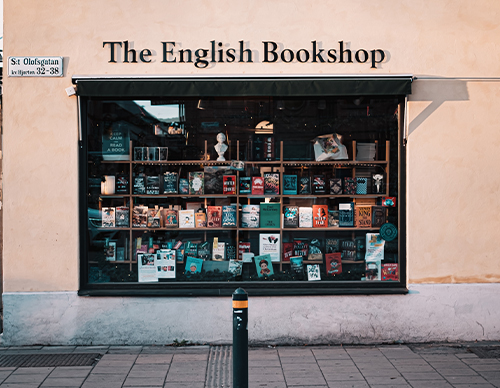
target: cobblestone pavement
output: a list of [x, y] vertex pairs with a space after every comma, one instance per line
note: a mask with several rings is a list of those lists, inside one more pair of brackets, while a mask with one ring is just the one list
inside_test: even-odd
[[[363, 388], [367, 387], [401, 388], [405, 387], [422, 388], [468, 387], [483, 388], [500, 387], [500, 343], [491, 344], [462, 344], [351, 346], [253, 347], [249, 349], [249, 388], [317, 388], [321, 387], [338, 388]], [[228, 388], [232, 386], [231, 346], [190, 346], [184, 347], [154, 346], [82, 347], [76, 346], [40, 347], [0, 347], [0, 365], [12, 364], [18, 355], [35, 355], [34, 359], [42, 361], [50, 355], [63, 354], [68, 357], [92, 353], [91, 366], [42, 366], [28, 367], [18, 366], [0, 367], [0, 388], [62, 388], [66, 387], [97, 388], [216, 388]]]

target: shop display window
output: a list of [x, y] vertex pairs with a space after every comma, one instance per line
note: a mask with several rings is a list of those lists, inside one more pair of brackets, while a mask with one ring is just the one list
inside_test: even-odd
[[81, 197], [82, 280], [81, 293], [140, 293], [190, 295], [228, 295], [241, 285], [251, 293], [268, 295], [389, 292], [405, 290], [404, 212], [402, 122], [403, 96], [214, 96], [199, 97], [81, 97], [82, 134], [81, 167], [83, 193]]

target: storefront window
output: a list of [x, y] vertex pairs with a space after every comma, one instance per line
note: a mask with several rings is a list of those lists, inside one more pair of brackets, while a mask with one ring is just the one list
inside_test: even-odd
[[263, 294], [320, 293], [405, 289], [404, 224], [402, 182], [402, 111], [404, 95], [317, 96], [216, 96], [209, 96], [152, 96], [81, 97], [82, 131], [82, 247], [82, 292], [109, 290], [151, 290], [173, 294], [222, 294], [231, 292], [239, 285]]

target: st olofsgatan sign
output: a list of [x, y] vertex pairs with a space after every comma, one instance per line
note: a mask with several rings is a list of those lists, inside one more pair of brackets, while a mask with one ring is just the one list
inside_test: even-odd
[[8, 57], [8, 75], [12, 77], [63, 77], [63, 57], [53, 57], [31, 56], [26, 57]]

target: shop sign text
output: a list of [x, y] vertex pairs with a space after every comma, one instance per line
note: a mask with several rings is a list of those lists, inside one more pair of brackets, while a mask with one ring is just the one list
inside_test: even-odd
[[9, 70], [8, 75], [14, 77], [63, 77], [63, 57], [30, 57], [8, 57]]

